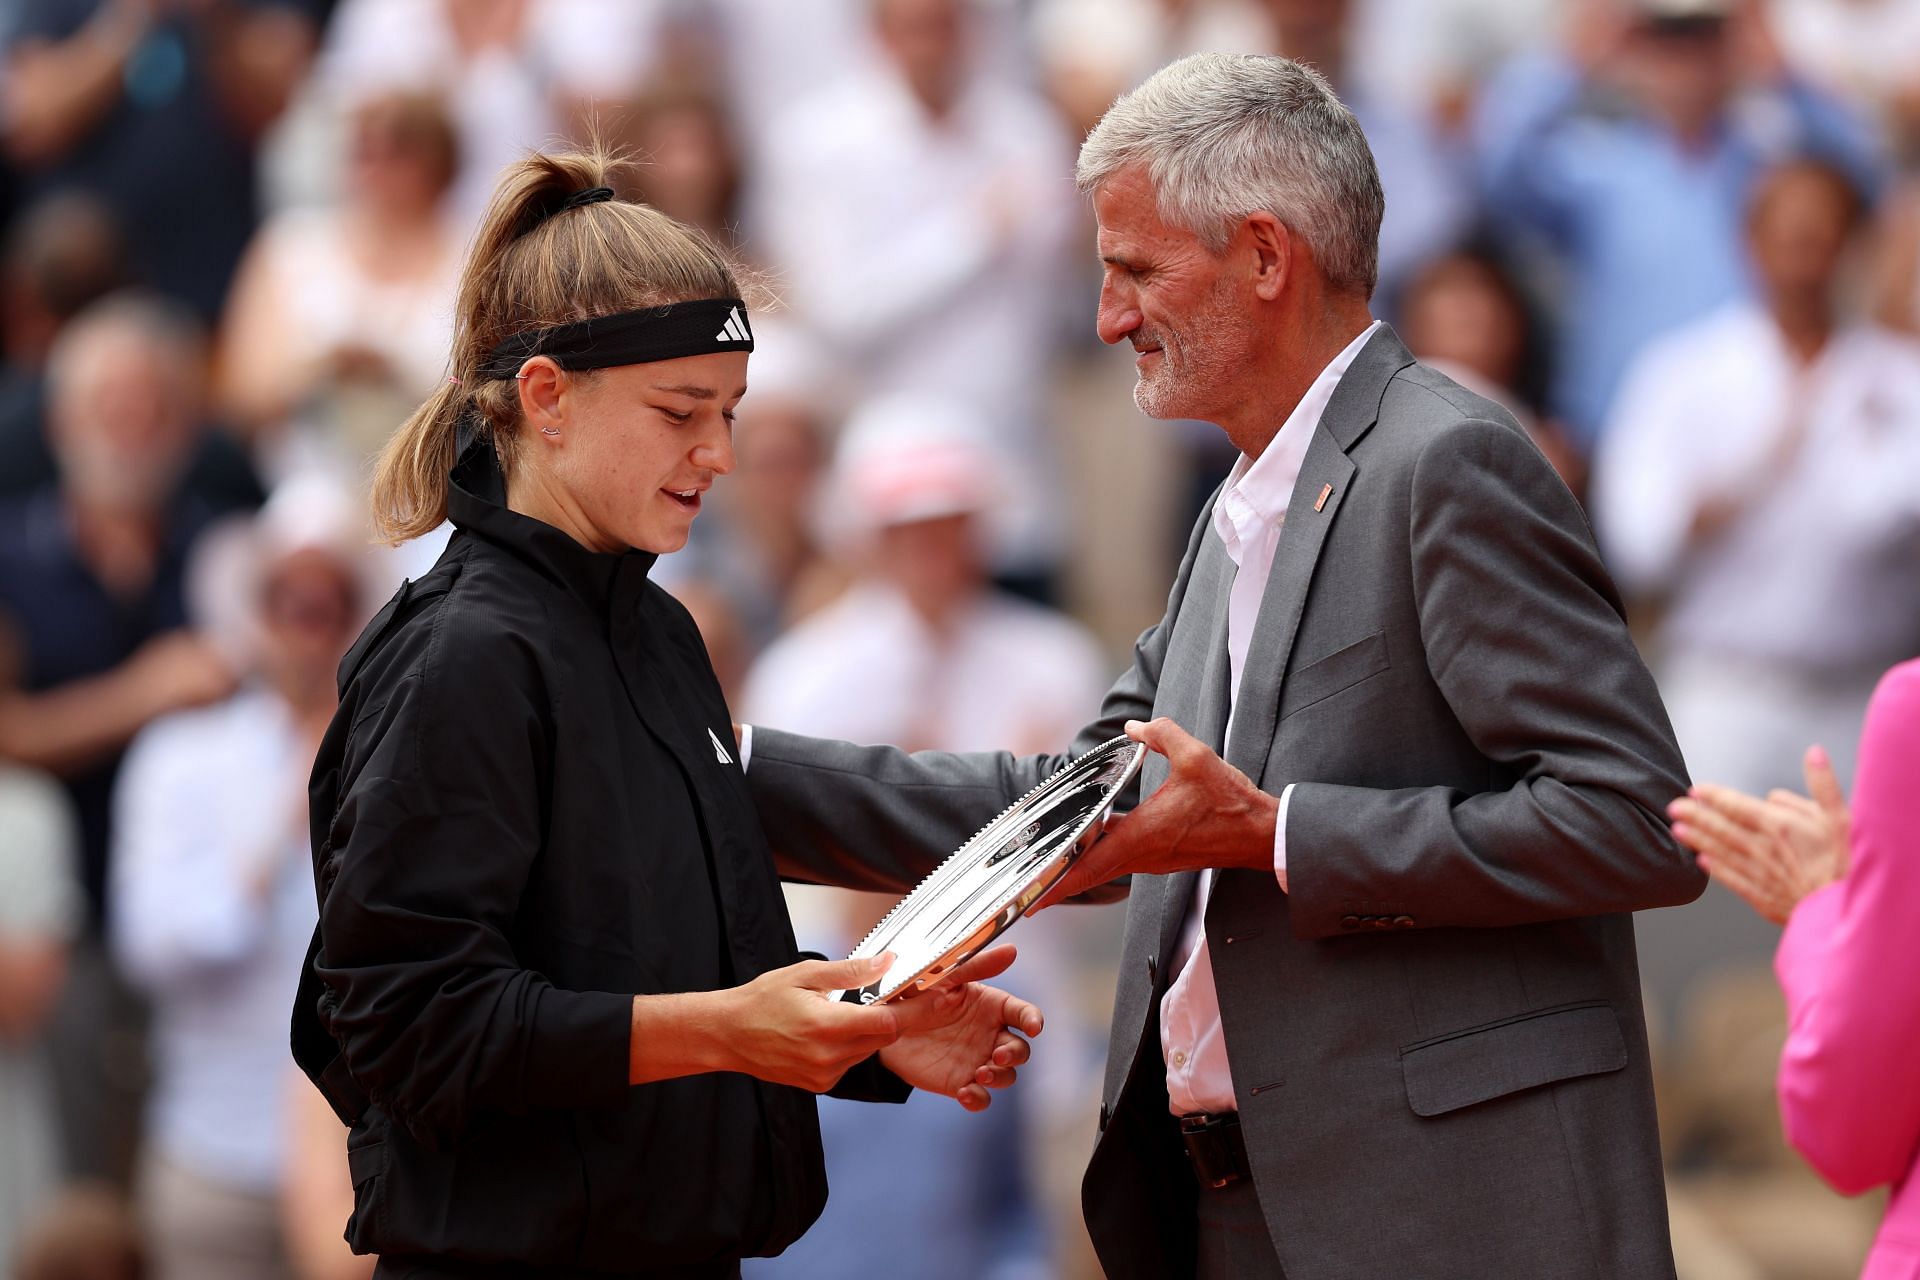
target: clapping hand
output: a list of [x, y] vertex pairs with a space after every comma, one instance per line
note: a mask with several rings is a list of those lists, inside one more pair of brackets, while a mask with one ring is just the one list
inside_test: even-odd
[[1674, 837], [1697, 853], [1700, 867], [1746, 900], [1764, 919], [1783, 924], [1797, 904], [1810, 893], [1843, 877], [1848, 867], [1850, 818], [1846, 800], [1825, 751], [1816, 745], [1807, 752], [1803, 765], [1809, 796], [1776, 789], [1763, 800], [1726, 787], [1700, 783], [1668, 807]]
[[991, 1103], [989, 1090], [1003, 1088], [1015, 1082], [1018, 1066], [1029, 1060], [1030, 1046], [1025, 1038], [1040, 1035], [1044, 1018], [1033, 1004], [981, 983], [1005, 971], [1017, 954], [1011, 945], [986, 950], [955, 969], [933, 990], [888, 1005], [898, 1019], [899, 1039], [879, 1053], [883, 1065], [915, 1088], [955, 1098], [967, 1111], [981, 1111]]

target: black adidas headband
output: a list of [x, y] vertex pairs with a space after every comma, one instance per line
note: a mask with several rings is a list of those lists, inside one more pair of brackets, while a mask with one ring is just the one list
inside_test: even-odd
[[515, 334], [495, 346], [478, 371], [482, 378], [511, 378], [532, 356], [545, 355], [565, 370], [581, 370], [646, 363], [720, 352], [753, 351], [754, 343], [744, 303], [735, 297], [695, 300], [609, 315]]

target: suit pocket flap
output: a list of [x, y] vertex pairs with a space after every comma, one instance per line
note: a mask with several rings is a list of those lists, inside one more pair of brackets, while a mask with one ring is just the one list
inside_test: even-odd
[[1281, 718], [1334, 695], [1388, 668], [1390, 662], [1383, 632], [1375, 632], [1328, 655], [1296, 669], [1286, 678], [1282, 688], [1280, 711]]
[[1405, 1085], [1412, 1110], [1420, 1116], [1434, 1116], [1556, 1081], [1623, 1069], [1627, 1060], [1625, 1044], [1613, 1005], [1603, 1002], [1546, 1010], [1403, 1047], [1401, 1057]]

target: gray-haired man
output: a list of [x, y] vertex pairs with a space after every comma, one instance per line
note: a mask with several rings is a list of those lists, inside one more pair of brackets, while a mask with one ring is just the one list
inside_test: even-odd
[[[1285, 59], [1200, 55], [1169, 66], [1115, 105], [1083, 146], [1078, 176], [1099, 217], [1101, 337], [1138, 350], [1140, 405], [1154, 416], [1213, 420], [1245, 454], [1193, 531], [1166, 609], [1074, 751], [1125, 729], [1152, 746], [1138, 804], [1072, 874], [1067, 894], [1131, 874], [1129, 913], [1097, 1144], [1083, 1188], [1088, 1225], [1109, 1275], [1146, 1277], [1636, 1277], [1673, 1275], [1630, 912], [1692, 900], [1704, 878], [1665, 833], [1660, 806], [1687, 783], [1668, 723], [1577, 505], [1507, 412], [1418, 364], [1369, 314], [1382, 196], [1365, 138], [1320, 76]], [[1059, 758], [912, 754], [758, 731], [749, 775], [771, 837], [791, 870], [857, 863], [896, 886], [1061, 762]]]

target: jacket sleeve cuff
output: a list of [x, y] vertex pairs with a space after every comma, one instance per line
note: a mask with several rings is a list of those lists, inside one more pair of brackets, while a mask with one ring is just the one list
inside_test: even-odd
[[851, 1067], [836, 1085], [828, 1091], [828, 1096], [859, 1101], [887, 1103], [904, 1103], [913, 1091], [912, 1087], [884, 1066], [877, 1054]]
[[1809, 894], [1796, 905], [1789, 917], [1776, 950], [1774, 967], [1788, 1006], [1790, 1021], [1799, 1010], [1809, 1004], [1823, 983], [1824, 974], [1835, 951], [1844, 917], [1845, 881], [1835, 881]]
[[538, 1012], [528, 1044], [525, 1074], [525, 1096], [534, 1106], [599, 1107], [619, 1104], [629, 1087], [634, 997], [606, 992], [572, 992], [549, 987], [540, 992]]

